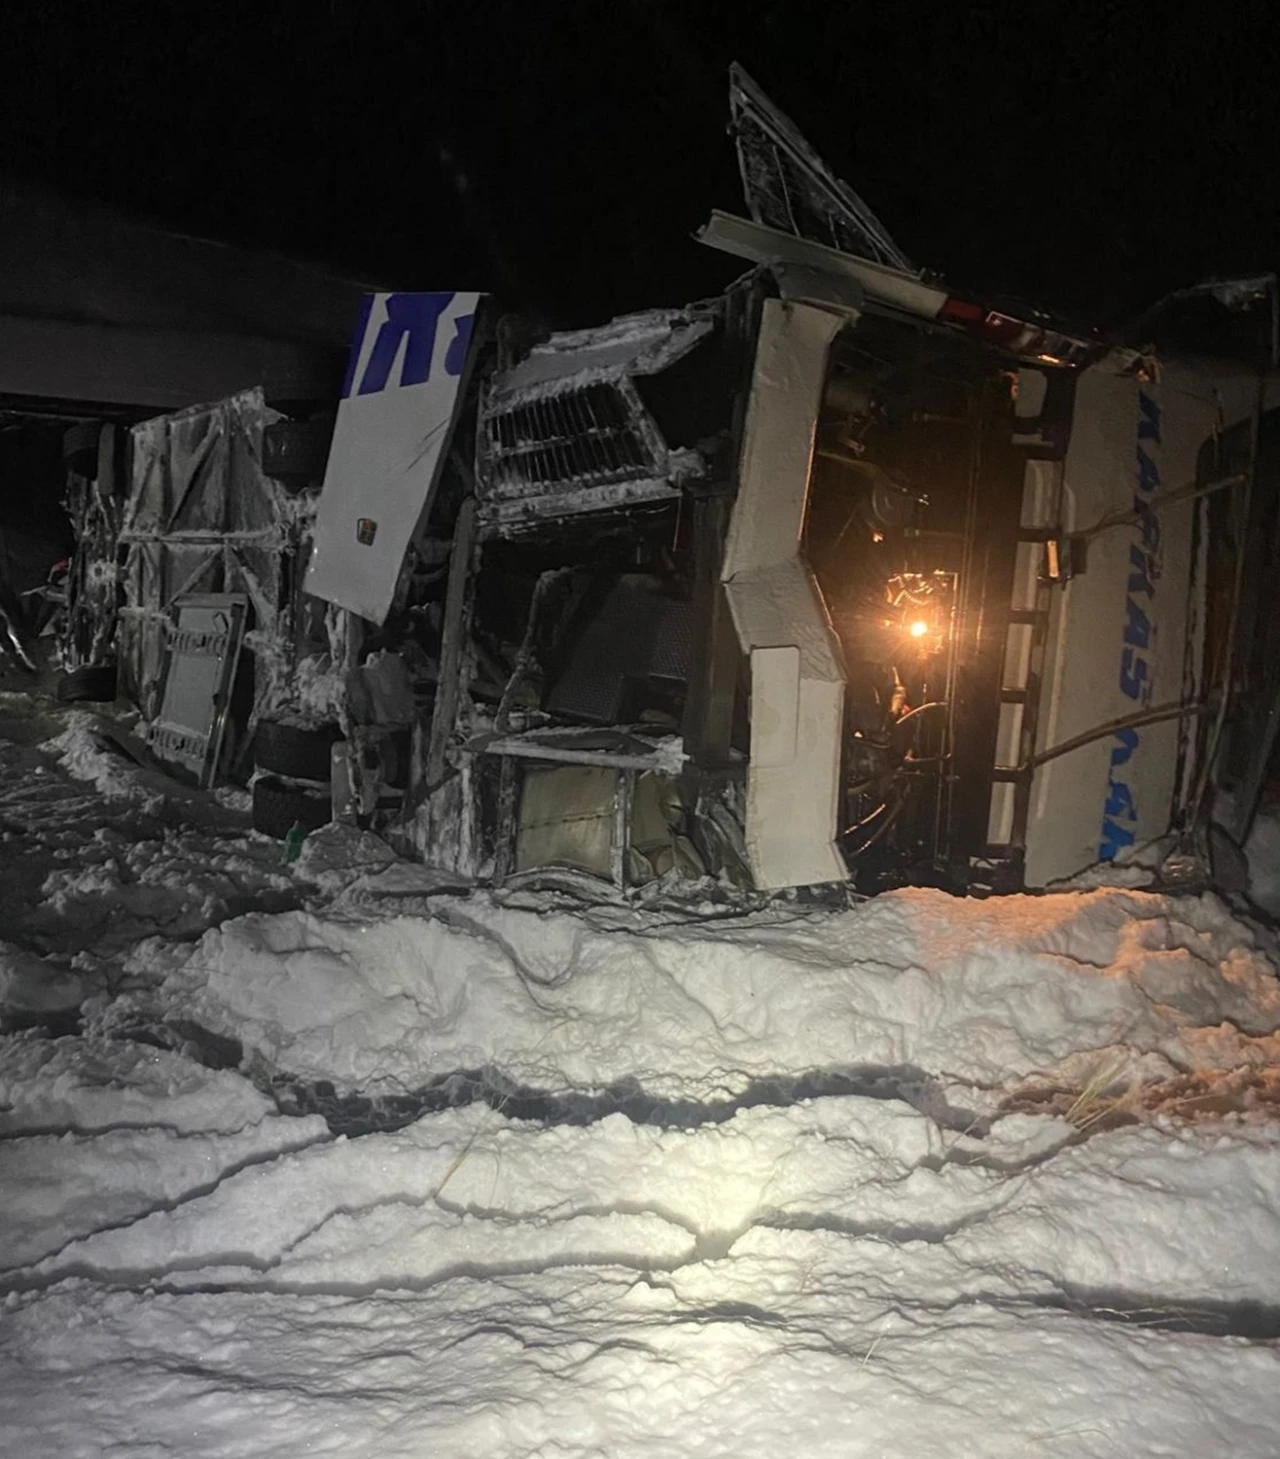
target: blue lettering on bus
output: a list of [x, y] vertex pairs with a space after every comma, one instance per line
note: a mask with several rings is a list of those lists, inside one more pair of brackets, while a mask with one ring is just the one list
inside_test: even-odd
[[1149, 495], [1153, 493], [1160, 486], [1160, 475], [1158, 466], [1149, 454], [1140, 445], [1137, 449], [1138, 473], [1138, 484], [1139, 490]]
[[1110, 764], [1113, 770], [1127, 763], [1139, 745], [1139, 737], [1137, 731], [1131, 728], [1126, 728], [1116, 731], [1110, 757]]
[[399, 384], [404, 387], [419, 384], [429, 379], [435, 348], [438, 320], [453, 298], [452, 294], [390, 294], [386, 300], [386, 318], [378, 330], [359, 388], [360, 396], [385, 390], [402, 341], [405, 346]]
[[1154, 584], [1157, 574], [1152, 554], [1148, 552], [1139, 543], [1133, 543], [1130, 548], [1129, 559], [1131, 570], [1128, 582], [1128, 592], [1131, 596], [1136, 593], [1143, 593], [1150, 599], [1154, 592]]
[[354, 383], [364, 339], [372, 309], [373, 295], [366, 294], [362, 298], [340, 397], [345, 399], [350, 396]]
[[1120, 687], [1127, 697], [1140, 702], [1149, 691], [1146, 687], [1148, 668], [1147, 661], [1130, 646], [1125, 646], [1122, 655], [1119, 676]]
[[457, 317], [455, 321], [455, 335], [449, 346], [445, 356], [444, 367], [446, 374], [455, 377], [460, 375], [465, 364], [474, 323], [474, 314]]
[[[456, 296], [451, 293], [394, 293], [385, 298], [385, 318], [379, 326], [357, 387], [356, 377], [370, 321], [375, 296], [367, 295], [362, 302], [341, 393], [344, 400], [354, 392], [361, 396], [380, 393], [391, 385], [394, 366], [404, 347], [398, 382], [401, 387], [422, 384], [431, 377], [440, 322]], [[473, 313], [453, 319], [453, 336], [444, 351], [443, 368], [445, 375], [457, 378], [465, 367], [474, 321]]]
[[1154, 555], [1158, 552], [1161, 540], [1160, 521], [1158, 514], [1150, 508], [1146, 500], [1135, 492], [1133, 498], [1133, 510], [1141, 531], [1142, 543], [1147, 552]]
[[[1142, 443], [1162, 444], [1160, 406], [1144, 390], [1139, 390], [1136, 452], [1137, 486], [1133, 496], [1136, 539], [1130, 544], [1128, 581], [1119, 667], [1119, 687], [1126, 698], [1143, 705], [1150, 700], [1149, 653], [1153, 633], [1150, 616], [1139, 599], [1152, 603], [1159, 576], [1160, 527], [1158, 517], [1147, 503], [1162, 483], [1157, 459]], [[1107, 795], [1098, 854], [1100, 860], [1109, 861], [1135, 841], [1139, 811], [1124, 768], [1140, 745], [1139, 731], [1129, 728], [1115, 732], [1111, 753]]]
[[1139, 649], [1149, 648], [1151, 630], [1150, 619], [1130, 595], [1126, 600], [1126, 623], [1122, 639], [1126, 645]]
[[1113, 861], [1120, 850], [1133, 844], [1135, 840], [1135, 831], [1116, 822], [1109, 818], [1104, 818], [1102, 828], [1102, 836], [1099, 848], [1099, 861]]

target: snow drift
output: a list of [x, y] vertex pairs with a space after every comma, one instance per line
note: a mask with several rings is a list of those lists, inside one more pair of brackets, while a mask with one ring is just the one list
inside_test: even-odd
[[[0, 1035], [0, 1430], [24, 1457], [111, 1453], [155, 1459], [272, 1455], [679, 1459], [695, 1454], [826, 1459], [1223, 1454], [1273, 1459], [1280, 1417], [1280, 1137], [1270, 1085], [1280, 1087], [1280, 1005], [1269, 933], [1237, 922], [1214, 897], [1174, 899], [1115, 889], [978, 902], [909, 890], [837, 914], [780, 902], [748, 915], [573, 904], [545, 893], [461, 893], [368, 838], [316, 837], [297, 867], [231, 825], [202, 831], [155, 818], [128, 794], [101, 799], [45, 770], [14, 785], [5, 805], [30, 903], [0, 951], [0, 992], [29, 1011], [84, 1000], [81, 1033]], [[348, 1138], [330, 1115], [284, 1113], [304, 1088], [354, 1110], [377, 1095], [404, 1125]], [[1138, 1081], [1145, 1092], [1189, 1082], [1206, 1091], [1193, 1121], [1115, 1098]], [[467, 1082], [490, 1101], [438, 1108], [412, 1091]]]
[[783, 1071], [868, 1067], [923, 1070], [938, 1078], [993, 1088], [1033, 1076], [1085, 1081], [1104, 1058], [1117, 1079], [1272, 1063], [1276, 1060], [1280, 989], [1264, 948], [1213, 896], [1184, 900], [1116, 890], [964, 902], [933, 891], [908, 889], [842, 913], [768, 914], [721, 923], [668, 921], [656, 915], [553, 911], [488, 894], [434, 899], [429, 917], [347, 912], [244, 917], [207, 933], [187, 961], [164, 979], [159, 1004], [241, 1041], [258, 1067], [375, 1094], [403, 1091], [455, 1070], [490, 1067], [535, 1088], [592, 1088], [631, 1078], [656, 1097], [710, 1098]]

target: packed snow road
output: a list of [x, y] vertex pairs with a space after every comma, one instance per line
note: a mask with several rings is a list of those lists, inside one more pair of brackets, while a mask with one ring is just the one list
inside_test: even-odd
[[169, 797], [77, 720], [50, 747], [0, 746], [3, 873], [3, 1007], [9, 1031], [0, 1041], [0, 1432], [13, 1455], [670, 1456], [1259, 1456], [1280, 1453], [1280, 1001], [1272, 935], [1209, 897], [1174, 899], [1124, 889], [971, 903], [913, 890], [838, 912], [779, 901], [732, 913], [721, 905], [606, 906], [546, 892], [467, 893], [399, 862], [370, 837], [318, 835], [295, 868], [228, 816]]

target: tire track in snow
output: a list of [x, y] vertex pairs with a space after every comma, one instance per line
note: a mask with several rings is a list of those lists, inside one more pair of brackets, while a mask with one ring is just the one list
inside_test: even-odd
[[430, 1113], [482, 1103], [507, 1118], [551, 1125], [589, 1125], [619, 1113], [637, 1124], [670, 1129], [689, 1129], [728, 1122], [743, 1110], [762, 1107], [785, 1108], [817, 1098], [853, 1098], [902, 1101], [932, 1120], [940, 1129], [981, 1138], [990, 1128], [990, 1117], [953, 1105], [939, 1082], [920, 1068], [864, 1066], [752, 1077], [735, 1093], [719, 1099], [678, 1099], [650, 1094], [638, 1080], [624, 1078], [602, 1088], [545, 1090], [510, 1079], [497, 1069], [469, 1069], [443, 1074], [417, 1090], [398, 1095], [339, 1094], [329, 1081], [302, 1082], [287, 1074], [275, 1075], [267, 1084], [283, 1114], [321, 1114], [335, 1133], [354, 1137], [397, 1130]]
[[[1131, 1130], [1072, 1146], [1046, 1121], [1016, 1115], [964, 1149], [988, 1152], [1011, 1170], [956, 1161], [936, 1126], [911, 1107], [893, 1101], [846, 1098], [740, 1111], [732, 1120], [687, 1131], [636, 1125], [618, 1113], [588, 1125], [542, 1125], [498, 1119], [487, 1109], [450, 1110], [397, 1133], [326, 1141], [230, 1175], [206, 1196], [73, 1243], [21, 1275], [21, 1287], [48, 1286], [74, 1276], [113, 1285], [351, 1295], [384, 1289], [424, 1290], [459, 1276], [495, 1282], [511, 1272], [606, 1264], [654, 1274], [703, 1267], [728, 1270], [764, 1242], [783, 1264], [810, 1250], [868, 1281], [891, 1251], [898, 1298], [919, 1300], [947, 1290], [1081, 1312], [1096, 1306], [1206, 1311], [1217, 1300], [1222, 1331], [1237, 1330], [1252, 1302], [1263, 1334], [1280, 1299], [1280, 1234], [1264, 1221], [1276, 1204], [1280, 1175], [1267, 1142], [1219, 1137], [1212, 1148], [1170, 1156], [1168, 1132]], [[1200, 1196], [1229, 1182], [1254, 1196], [1225, 1211]], [[1223, 1287], [1223, 1265], [1239, 1270], [1235, 1290]]]

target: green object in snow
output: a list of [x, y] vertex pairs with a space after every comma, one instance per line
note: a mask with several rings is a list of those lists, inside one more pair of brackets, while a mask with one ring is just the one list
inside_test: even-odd
[[299, 857], [307, 831], [300, 821], [295, 820], [285, 837], [282, 855], [282, 862], [288, 864], [296, 861]]

